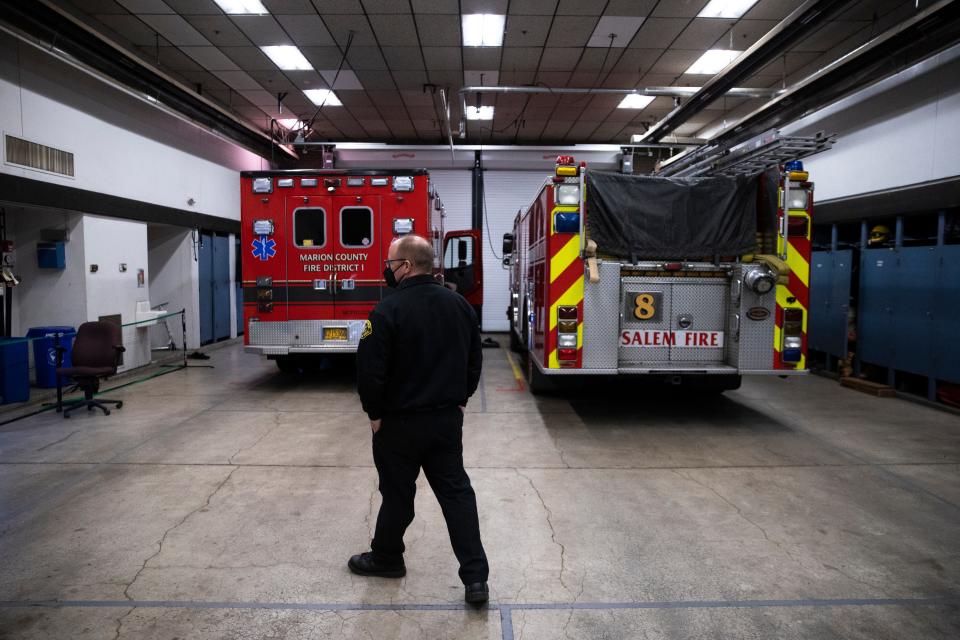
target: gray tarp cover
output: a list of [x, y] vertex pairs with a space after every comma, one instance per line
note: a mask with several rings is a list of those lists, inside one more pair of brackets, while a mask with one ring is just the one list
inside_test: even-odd
[[629, 259], [697, 259], [716, 256], [731, 256], [754, 252], [756, 241], [757, 177], [723, 177], [677, 178], [638, 176], [596, 171], [587, 173], [587, 227], [589, 237], [597, 242], [599, 253]]

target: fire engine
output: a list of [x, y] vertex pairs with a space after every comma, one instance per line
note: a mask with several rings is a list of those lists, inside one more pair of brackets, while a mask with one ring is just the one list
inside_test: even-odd
[[504, 266], [510, 270], [510, 300], [507, 310], [512, 348], [525, 354], [529, 388], [538, 393], [566, 376], [604, 375], [642, 375], [703, 390], [720, 391], [739, 388], [742, 375], [793, 375], [806, 373], [806, 339], [813, 184], [800, 162], [779, 163], [758, 174], [685, 178], [631, 175], [593, 171], [563, 155], [529, 207], [517, 213], [512, 230], [504, 236]]
[[444, 208], [425, 170], [320, 170], [247, 171], [241, 173], [241, 211], [242, 285], [246, 351], [262, 354], [273, 360], [282, 371], [292, 371], [308, 365], [318, 355], [355, 352], [370, 311], [389, 291], [382, 275], [389, 245], [396, 238], [410, 233], [424, 236], [434, 243], [436, 277], [460, 293], [478, 309], [482, 301], [482, 269], [479, 232], [471, 230], [443, 233]]

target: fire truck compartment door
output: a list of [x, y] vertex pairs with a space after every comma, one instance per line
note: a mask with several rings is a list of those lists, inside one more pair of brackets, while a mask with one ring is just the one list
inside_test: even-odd
[[621, 282], [620, 308], [621, 322], [619, 337], [619, 366], [650, 366], [656, 368], [668, 368], [671, 363], [717, 365], [725, 362], [726, 317], [729, 294], [729, 285], [726, 279], [624, 277]]

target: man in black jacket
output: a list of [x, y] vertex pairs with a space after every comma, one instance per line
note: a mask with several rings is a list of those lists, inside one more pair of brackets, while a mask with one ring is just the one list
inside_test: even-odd
[[434, 255], [432, 245], [423, 237], [408, 235], [390, 244], [384, 275], [388, 285], [398, 288], [371, 312], [358, 348], [358, 387], [364, 411], [368, 414], [373, 432], [373, 453], [382, 501], [370, 552], [351, 556], [347, 566], [358, 575], [400, 578], [405, 575], [403, 534], [414, 517], [416, 482], [421, 467], [441, 506], [465, 588], [465, 601], [478, 605], [488, 601], [488, 562], [481, 542], [475, 494], [462, 464], [462, 429], [465, 405], [479, 384], [482, 359], [478, 318], [467, 300], [440, 285], [432, 275]]

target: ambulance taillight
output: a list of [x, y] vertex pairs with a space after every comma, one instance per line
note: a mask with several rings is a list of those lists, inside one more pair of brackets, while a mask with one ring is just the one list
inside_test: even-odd
[[797, 308], [784, 309], [783, 316], [781, 359], [783, 363], [798, 363], [802, 358], [803, 309]]

